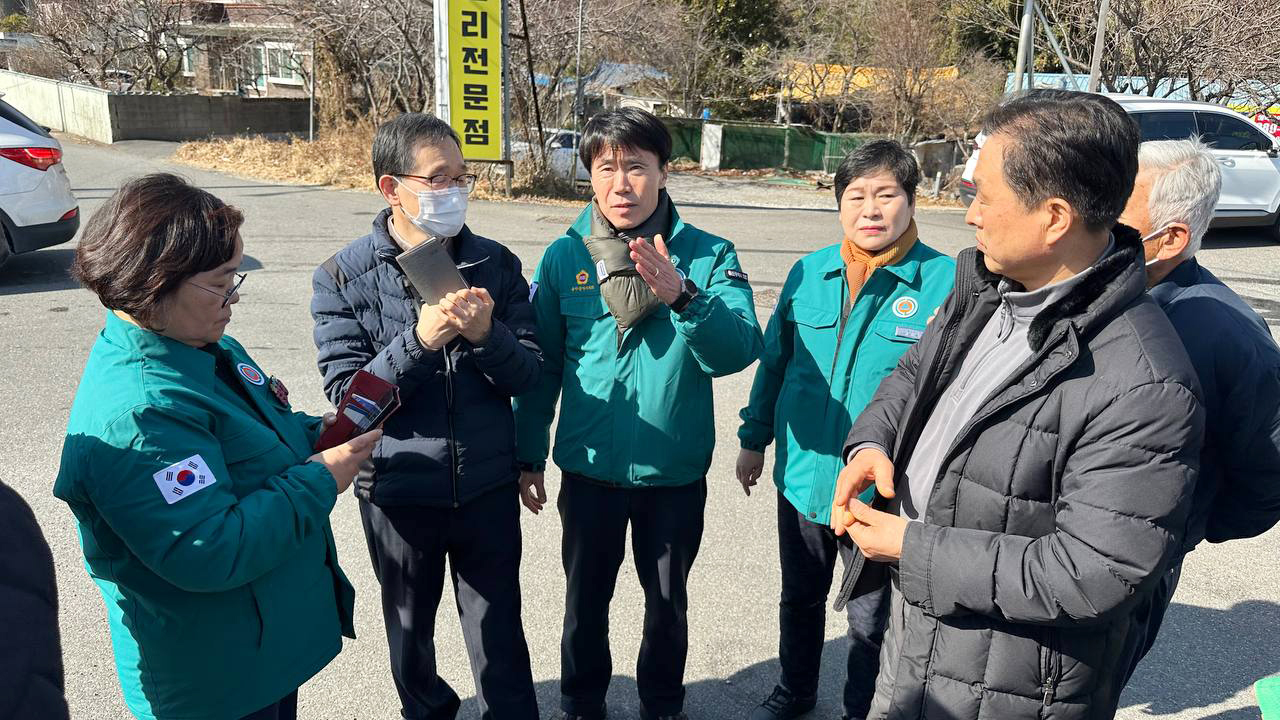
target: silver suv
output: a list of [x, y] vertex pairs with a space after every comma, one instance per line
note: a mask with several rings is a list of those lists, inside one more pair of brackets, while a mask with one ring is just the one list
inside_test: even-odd
[[[1223, 184], [1212, 227], [1267, 227], [1275, 240], [1280, 237], [1280, 144], [1257, 123], [1226, 107], [1208, 103], [1164, 99], [1141, 96], [1109, 94], [1137, 122], [1143, 141], [1187, 138], [1198, 135], [1210, 147], [1222, 169]], [[967, 206], [975, 196], [971, 177], [979, 154], [976, 149], [965, 166], [959, 194]]]

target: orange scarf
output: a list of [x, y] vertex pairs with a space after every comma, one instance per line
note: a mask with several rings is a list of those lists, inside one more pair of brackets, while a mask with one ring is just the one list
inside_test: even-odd
[[844, 239], [841, 249], [841, 255], [847, 267], [847, 277], [851, 302], [855, 302], [864, 284], [876, 268], [891, 265], [905, 257], [917, 241], [918, 233], [914, 218], [902, 235], [889, 245], [875, 253], [870, 253], [860, 248], [848, 238]]

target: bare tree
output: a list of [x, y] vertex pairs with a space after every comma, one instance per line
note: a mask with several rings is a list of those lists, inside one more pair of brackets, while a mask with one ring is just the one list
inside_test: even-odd
[[[1273, 88], [1280, 82], [1280, 19], [1270, 5], [1260, 0], [1113, 0], [1104, 34], [1105, 42], [1101, 65], [1104, 84], [1111, 90], [1161, 96], [1184, 92], [1196, 100], [1223, 101], [1239, 94], [1274, 98]], [[1066, 55], [1067, 66], [1075, 73], [1087, 73], [1097, 15], [1096, 0], [1037, 0]], [[983, 33], [1007, 43], [1017, 41], [1019, 0], [952, 0], [952, 16], [960, 26]], [[1045, 68], [1059, 64], [1055, 58], [1043, 55], [1038, 67]]]
[[375, 122], [399, 112], [432, 110], [434, 97], [433, 8], [430, 0], [389, 0], [373, 3], [362, 0], [313, 0], [307, 3], [273, 0], [271, 7], [275, 13], [297, 27], [302, 35], [316, 46], [315, 69], [323, 118], [331, 123], [369, 119]]
[[684, 115], [693, 116], [698, 113], [715, 82], [715, 76], [719, 70], [714, 12], [678, 1], [655, 3], [652, 10], [654, 16], [651, 22], [664, 30], [661, 42], [647, 43], [643, 57], [650, 64], [666, 73], [666, 79], [659, 83], [669, 100], [680, 108]]
[[182, 49], [177, 42], [184, 21], [190, 17], [190, 9], [186, 4], [169, 0], [96, 0], [90, 3], [71, 0], [50, 0], [35, 5], [31, 18], [32, 29], [44, 38], [46, 47], [70, 78], [105, 88], [116, 88], [123, 84], [134, 89], [173, 91], [178, 87], [182, 79], [181, 57]]
[[872, 81], [866, 91], [871, 101], [873, 123], [877, 130], [906, 141], [913, 139], [922, 129], [921, 123], [941, 86], [959, 72], [947, 62], [951, 55], [945, 19], [931, 0], [876, 0], [874, 11], [870, 13], [868, 27], [872, 39], [867, 58], [872, 70]]
[[919, 127], [922, 134], [930, 135], [939, 134], [952, 139], [968, 139], [977, 133], [981, 119], [1002, 94], [1005, 86], [1006, 68], [977, 52], [969, 51], [956, 60], [954, 75], [947, 73], [937, 82], [934, 92], [925, 104]]

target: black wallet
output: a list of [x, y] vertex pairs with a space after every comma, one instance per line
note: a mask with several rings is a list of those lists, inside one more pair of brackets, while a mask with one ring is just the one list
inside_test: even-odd
[[432, 239], [402, 253], [395, 259], [421, 300], [428, 305], [435, 305], [450, 292], [455, 292], [468, 287], [442, 240]]

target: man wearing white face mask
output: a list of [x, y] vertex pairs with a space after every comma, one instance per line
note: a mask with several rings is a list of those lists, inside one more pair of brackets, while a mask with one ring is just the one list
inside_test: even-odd
[[[1143, 142], [1139, 150], [1139, 175], [1120, 221], [1142, 233], [1149, 292], [1166, 314], [1185, 347], [1202, 387], [1206, 409], [1205, 440], [1182, 552], [1189, 553], [1202, 539], [1214, 543], [1259, 535], [1280, 521], [1280, 352], [1266, 323], [1244, 300], [1198, 263], [1195, 257], [1212, 218], [1221, 187], [1221, 172], [1209, 148], [1196, 140]], [[1180, 577], [1181, 558], [1165, 573], [1153, 594], [1141, 606], [1147, 621], [1146, 636], [1130, 672], [1153, 644]]]
[[[536, 386], [543, 357], [536, 340], [529, 289], [516, 256], [500, 244], [472, 233], [465, 223], [467, 197], [476, 180], [467, 170], [456, 134], [445, 122], [421, 113], [407, 113], [378, 127], [372, 149], [374, 176], [388, 206], [374, 219], [372, 233], [351, 243], [314, 272], [312, 305], [319, 365], [328, 397], [337, 405], [359, 369], [398, 385], [402, 406], [384, 425], [383, 440], [355, 482], [368, 546], [380, 585], [394, 681], [406, 720], [453, 719], [460, 706], [459, 697], [436, 672], [433, 633], [448, 560], [483, 719], [537, 719], [538, 713], [520, 614], [519, 568], [521, 541], [512, 397]], [[470, 287], [428, 305], [423, 303], [396, 263], [397, 255], [424, 242], [443, 242]]]

